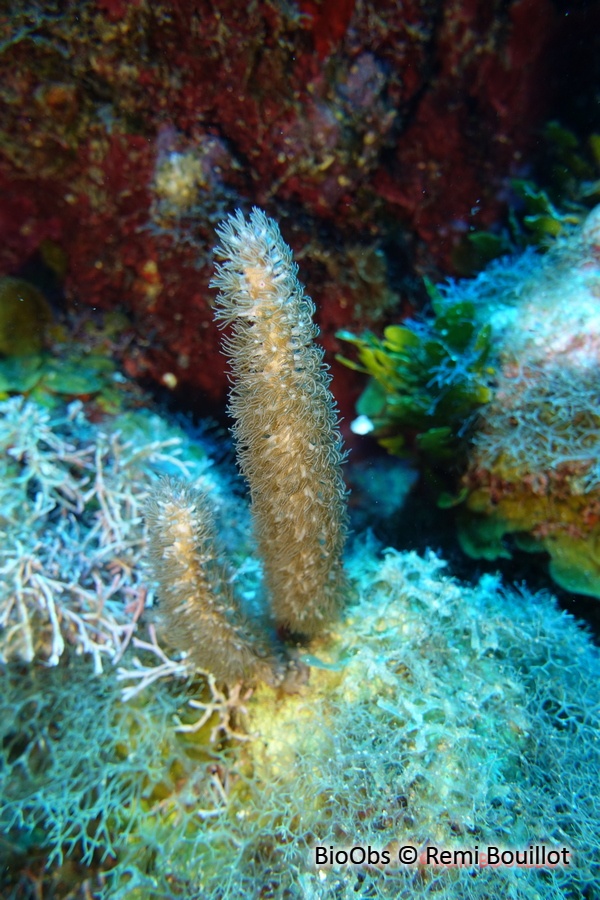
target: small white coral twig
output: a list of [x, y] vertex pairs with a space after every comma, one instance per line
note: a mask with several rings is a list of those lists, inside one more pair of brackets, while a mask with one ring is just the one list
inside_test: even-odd
[[178, 723], [177, 730], [186, 733], [194, 733], [198, 731], [217, 714], [218, 721], [211, 731], [210, 739], [211, 743], [215, 742], [221, 733], [239, 741], [247, 741], [251, 739], [251, 735], [237, 731], [232, 726], [232, 716], [247, 713], [243, 704], [252, 694], [252, 690], [243, 686], [243, 682], [238, 682], [230, 687], [222, 690], [217, 686], [214, 676], [206, 672], [207, 683], [211, 693], [211, 698], [206, 702], [194, 699], [189, 700], [189, 707], [204, 710], [203, 714], [196, 722], [189, 724]]
[[134, 682], [122, 690], [122, 700], [127, 701], [140, 693], [146, 688], [160, 679], [177, 677], [182, 678], [188, 677], [192, 671], [186, 660], [178, 661], [169, 658], [158, 642], [154, 626], [149, 625], [150, 642], [134, 637], [132, 643], [134, 648], [145, 651], [153, 655], [159, 661], [157, 665], [145, 665], [137, 656], [133, 658], [133, 668], [120, 667], [117, 671], [117, 680], [122, 681]]

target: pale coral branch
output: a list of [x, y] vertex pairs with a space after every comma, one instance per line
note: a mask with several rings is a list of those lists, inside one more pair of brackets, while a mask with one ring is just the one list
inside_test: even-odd
[[246, 714], [246, 709], [243, 704], [252, 695], [252, 690], [246, 687], [242, 696], [243, 681], [238, 682], [225, 690], [220, 690], [213, 675], [206, 672], [206, 677], [211, 694], [211, 698], [207, 703], [193, 699], [189, 699], [189, 706], [195, 709], [205, 710], [196, 722], [189, 724], [178, 723], [177, 730], [184, 733], [194, 733], [200, 730], [214, 715], [218, 715], [218, 721], [211, 731], [210, 740], [214, 744], [220, 732], [239, 741], [247, 741], [251, 739], [251, 735], [234, 730], [231, 725], [232, 716], [237, 713]]
[[158, 643], [154, 626], [150, 625], [148, 630], [150, 635], [150, 642], [144, 641], [134, 637], [132, 643], [134, 648], [146, 651], [153, 655], [160, 661], [158, 665], [152, 666], [143, 664], [137, 656], [132, 661], [133, 669], [121, 667], [117, 670], [117, 680], [122, 681], [130, 681], [137, 682], [126, 687], [122, 692], [122, 700], [127, 701], [158, 680], [173, 677], [183, 678], [189, 676], [190, 672], [189, 666], [185, 660], [177, 661], [170, 659]]

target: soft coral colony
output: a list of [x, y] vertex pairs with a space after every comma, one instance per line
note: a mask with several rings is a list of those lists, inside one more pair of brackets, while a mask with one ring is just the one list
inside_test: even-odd
[[[257, 543], [248, 536], [246, 504], [192, 442], [155, 417], [137, 416], [119, 437], [104, 438], [75, 405], [61, 421], [46, 416], [38, 443], [29, 431], [37, 408], [12, 399], [3, 410], [3, 460], [15, 496], [6, 504], [2, 594], [4, 656], [41, 657], [51, 666], [7, 665], [3, 678], [1, 758], [2, 824], [11, 842], [1, 849], [8, 897], [28, 880], [108, 898], [236, 898], [243, 896], [318, 898], [464, 897], [596, 895], [600, 889], [598, 779], [598, 654], [585, 633], [546, 596], [505, 589], [492, 575], [467, 588], [447, 576], [439, 557], [380, 550], [369, 537], [354, 540], [342, 558], [346, 528], [341, 445], [309, 302], [275, 223], [256, 210], [248, 219], [237, 213], [221, 227], [218, 315], [234, 329], [225, 340], [235, 380], [232, 402], [241, 467], [249, 481]], [[399, 848], [527, 847], [542, 844], [572, 852], [571, 864], [553, 868], [452, 868], [397, 865]], [[143, 611], [140, 557], [146, 538], [139, 511], [144, 504], [150, 527], [150, 552], [157, 577], [162, 620], [150, 621], [147, 639], [132, 634], [133, 621], [153, 613]], [[315, 866], [315, 847], [367, 847], [390, 856], [389, 867]], [[122, 702], [110, 670], [96, 680], [70, 649], [119, 662], [129, 701]], [[41, 563], [29, 565], [26, 582], [16, 582], [10, 560], [35, 555], [65, 579], [35, 580]], [[256, 546], [278, 634], [261, 604]], [[142, 450], [144, 427], [156, 439]]]
[[[340, 465], [344, 457], [322, 353], [313, 342], [317, 330], [311, 318], [315, 308], [297, 280], [294, 262], [274, 222], [255, 209], [248, 223], [240, 213], [221, 227], [222, 244], [216, 253], [225, 259], [212, 283], [220, 289], [216, 318], [234, 327], [225, 343], [234, 379], [230, 408], [236, 422], [234, 430], [241, 468], [249, 483], [257, 547], [263, 563], [265, 580], [277, 625], [290, 631], [311, 636], [324, 628], [341, 605], [344, 587], [341, 558], [346, 532], [345, 491]], [[258, 666], [258, 657], [240, 625], [228, 619], [234, 608], [233, 596], [225, 609], [225, 578], [210, 579], [208, 572], [216, 567], [212, 520], [206, 497], [189, 495], [178, 486], [164, 481], [150, 506], [151, 546], [156, 576], [161, 583], [166, 606], [184, 628], [187, 645], [204, 668], [209, 655], [213, 673], [236, 680]]]

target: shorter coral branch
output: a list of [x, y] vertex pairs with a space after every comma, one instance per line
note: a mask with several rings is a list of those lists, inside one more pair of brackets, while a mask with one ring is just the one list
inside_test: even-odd
[[234, 596], [230, 581], [220, 560], [210, 501], [205, 493], [191, 488], [179, 480], [167, 477], [161, 480], [153, 492], [147, 506], [146, 515], [149, 531], [149, 553], [154, 575], [161, 587], [160, 594], [163, 615], [172, 643], [184, 650], [195, 667], [212, 672], [219, 681], [233, 682], [256, 673], [260, 669], [270, 667], [266, 661], [267, 653], [253, 636], [242, 616]]

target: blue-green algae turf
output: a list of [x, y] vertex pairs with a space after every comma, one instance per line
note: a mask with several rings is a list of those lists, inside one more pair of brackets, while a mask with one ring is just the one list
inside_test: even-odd
[[[476, 587], [465, 587], [445, 575], [443, 562], [433, 555], [383, 552], [369, 542], [355, 543], [347, 562], [355, 597], [331, 633], [304, 647], [311, 678], [292, 696], [263, 685], [235, 702], [229, 729], [219, 729], [216, 715], [196, 735], [176, 731], [177, 722], [191, 718], [186, 701], [207, 695], [201, 679], [157, 684], [125, 704], [110, 674], [95, 679], [80, 661], [42, 671], [11, 668], [4, 673], [0, 717], [2, 827], [12, 846], [12, 858], [5, 852], [5, 874], [35, 847], [47, 854], [50, 872], [70, 857], [86, 865], [95, 896], [124, 900], [262, 897], [335, 900], [408, 897], [463, 898], [596, 898], [600, 896], [600, 801], [597, 788], [600, 765], [598, 680], [600, 659], [587, 634], [547, 596], [504, 589], [497, 578], [486, 575]], [[555, 868], [315, 867], [314, 847], [364, 845], [395, 853], [400, 846], [459, 848], [490, 845], [521, 849], [537, 844], [572, 849], [573, 864]]]

